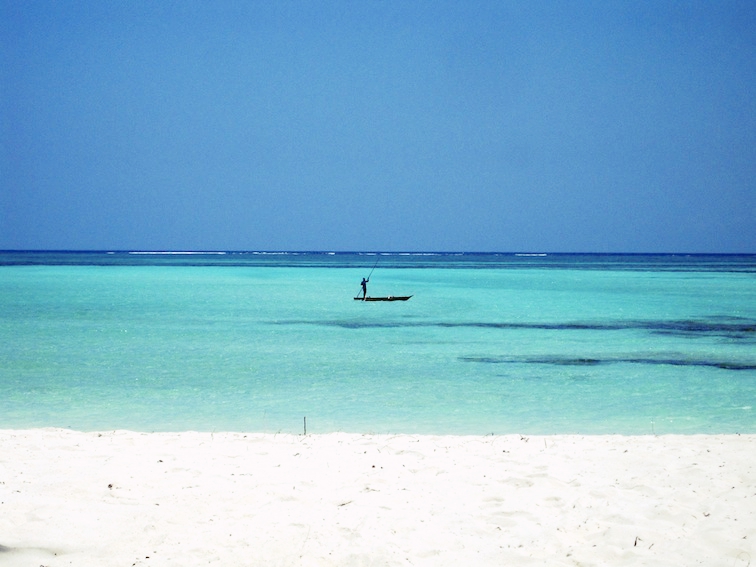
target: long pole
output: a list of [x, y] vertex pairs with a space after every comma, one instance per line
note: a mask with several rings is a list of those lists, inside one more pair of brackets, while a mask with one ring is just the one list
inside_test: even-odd
[[378, 257], [374, 265], [369, 274], [367, 279], [369, 280], [372, 274], [375, 269], [380, 258], [381, 257]]

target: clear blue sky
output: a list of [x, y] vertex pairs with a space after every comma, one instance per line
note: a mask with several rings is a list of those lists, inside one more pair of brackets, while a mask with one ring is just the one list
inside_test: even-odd
[[0, 249], [301, 250], [681, 252], [756, 252], [756, 2], [746, 1], [421, 1], [79, 1], [0, 0]]

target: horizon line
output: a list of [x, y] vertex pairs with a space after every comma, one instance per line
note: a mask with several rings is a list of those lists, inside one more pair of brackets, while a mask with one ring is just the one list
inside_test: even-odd
[[551, 255], [585, 255], [608, 256], [612, 255], [643, 256], [694, 256], [729, 255], [733, 256], [742, 255], [756, 255], [756, 252], [690, 252], [686, 251], [668, 252], [625, 252], [621, 251], [607, 252], [581, 251], [498, 251], [464, 250], [335, 250], [331, 249], [317, 250], [276, 249], [256, 250], [231, 249], [227, 250], [211, 249], [102, 249], [29, 248], [31, 249], [0, 249], [0, 253], [63, 253], [80, 254], [92, 253], [146, 255], [215, 255], [238, 254], [301, 254], [342, 255], [348, 254], [363, 255], [511, 255], [527, 257], [541, 257]]

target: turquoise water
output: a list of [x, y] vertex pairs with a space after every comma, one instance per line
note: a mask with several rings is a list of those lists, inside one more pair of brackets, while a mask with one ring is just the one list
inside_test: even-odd
[[[214, 430], [302, 432], [306, 416], [308, 432], [504, 434], [509, 433], [756, 433], [756, 256], [454, 255], [274, 254], [0, 253], [0, 428], [57, 426], [88, 430], [124, 428], [143, 431]], [[369, 295], [414, 295], [408, 302], [364, 302], [352, 300], [377, 261], [369, 286]]]

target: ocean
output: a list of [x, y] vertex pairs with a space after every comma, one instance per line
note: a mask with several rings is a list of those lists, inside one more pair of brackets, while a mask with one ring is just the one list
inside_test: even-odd
[[[302, 253], [0, 252], [0, 428], [64, 427], [80, 430], [305, 432], [453, 434], [642, 434], [755, 433], [756, 421], [756, 255], [673, 255]], [[357, 302], [361, 279], [370, 275], [369, 296], [412, 295], [409, 301]]]

